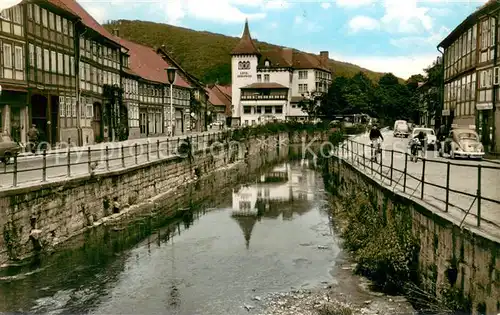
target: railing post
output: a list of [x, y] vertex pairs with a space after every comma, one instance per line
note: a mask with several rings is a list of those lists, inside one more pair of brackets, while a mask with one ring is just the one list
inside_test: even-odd
[[[380, 157], [379, 161], [380, 160], [379, 164], [380, 168], [380, 177], [382, 181], [384, 177], [383, 176], [383, 151], [381, 151], [380, 153]], [[377, 148], [377, 153], [376, 153], [378, 157], [378, 146]]]
[[160, 142], [158, 138], [157, 140], [157, 158], [159, 161], [160, 157]]
[[391, 149], [391, 156], [390, 173], [390, 186], [392, 186], [393, 180], [393, 175], [394, 159], [394, 151], [395, 150]]
[[407, 173], [408, 159], [408, 154], [409, 153], [405, 152], [405, 162], [404, 171], [403, 176], [404, 174], [403, 187], [403, 192], [406, 192]]
[[422, 168], [421, 185], [421, 197], [422, 201], [424, 197], [424, 193], [425, 177], [425, 172], [426, 160], [424, 157], [422, 160]]
[[147, 162], [151, 161], [150, 160], [150, 144], [148, 139], [147, 142], [147, 151], [146, 149], [147, 153], [146, 151], [147, 155]]
[[44, 148], [42, 155], [43, 159], [42, 172], [42, 181], [45, 182], [47, 178], [46, 161], [46, 151]]
[[137, 166], [138, 162], [138, 144], [136, 143], [134, 145], [134, 149], [135, 163]]
[[446, 181], [446, 189], [445, 193], [446, 193], [445, 199], [446, 201], [445, 208], [445, 212], [448, 212], [449, 206], [449, 195], [450, 177], [450, 172], [451, 164], [448, 160], [447, 164]]
[[366, 146], [363, 142], [362, 146], [363, 152], [363, 168], [365, 172], [366, 170]]
[[180, 144], [180, 137], [178, 137], [177, 140], [176, 150], [174, 151], [178, 152]]
[[13, 186], [15, 187], [17, 186], [18, 178], [18, 169], [17, 158], [17, 154], [15, 154], [13, 158], [14, 158], [14, 162], [13, 179]]
[[71, 153], [70, 149], [71, 151], [69, 144], [70, 139], [68, 139], [68, 143], [67, 160], [67, 176], [70, 177], [71, 175]]
[[478, 165], [477, 182], [478, 180], [477, 185], [477, 226], [480, 227], [481, 219], [481, 172], [482, 168], [481, 164]]
[[88, 158], [88, 171], [90, 175], [92, 173], [91, 164], [91, 150], [90, 145], [87, 150]]
[[121, 148], [121, 153], [122, 167], [125, 168], [125, 160], [124, 151], [124, 147], [122, 143]]
[[106, 170], [109, 170], [109, 148], [107, 145], [105, 149], [106, 165]]
[[170, 156], [170, 138], [167, 138], [167, 151], [166, 149], [167, 153], [167, 156]]

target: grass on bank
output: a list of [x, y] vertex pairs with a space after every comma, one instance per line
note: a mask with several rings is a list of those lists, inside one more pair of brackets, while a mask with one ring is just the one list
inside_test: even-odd
[[[333, 207], [335, 217], [339, 219], [340, 235], [344, 241], [344, 248], [351, 253], [356, 263], [355, 273], [364, 276], [372, 281], [376, 289], [389, 294], [404, 294], [415, 307], [431, 314], [466, 314], [469, 307], [468, 301], [452, 288], [440, 288], [441, 296], [420, 289], [420, 283], [418, 257], [420, 249], [420, 242], [412, 233], [411, 216], [405, 216], [403, 211], [395, 207], [393, 213], [389, 213], [385, 204], [379, 205], [371, 192], [364, 189], [348, 192], [345, 196], [336, 199], [340, 208]], [[330, 180], [338, 180], [334, 176], [330, 176]], [[333, 183], [328, 183], [328, 187], [335, 187]]]

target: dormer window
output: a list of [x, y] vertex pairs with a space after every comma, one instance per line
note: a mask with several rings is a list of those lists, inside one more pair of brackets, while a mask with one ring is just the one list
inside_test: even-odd
[[265, 67], [270, 67], [270, 61], [269, 60], [265, 60]]

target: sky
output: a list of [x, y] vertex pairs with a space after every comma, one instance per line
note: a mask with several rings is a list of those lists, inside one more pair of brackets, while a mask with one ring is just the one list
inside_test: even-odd
[[242, 32], [245, 19], [248, 19], [252, 37], [262, 41], [293, 48], [317, 54], [321, 51], [329, 51], [330, 58], [356, 64], [371, 70], [382, 72], [391, 72], [400, 77], [406, 79], [411, 75], [420, 73], [440, 55], [436, 47], [448, 34], [470, 14], [487, 1], [484, 0], [342, 0], [168, 0], [77, 0], [100, 22], [119, 19], [146, 20], [239, 37]]

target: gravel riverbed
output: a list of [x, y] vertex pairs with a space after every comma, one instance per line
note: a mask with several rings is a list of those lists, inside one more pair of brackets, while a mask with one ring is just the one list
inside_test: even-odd
[[292, 288], [289, 292], [272, 293], [264, 297], [255, 296], [254, 298], [242, 307], [248, 310], [249, 314], [270, 315], [372, 315], [399, 314], [411, 315], [418, 314], [404, 296], [389, 296], [382, 293], [370, 290], [370, 281], [362, 277], [353, 274], [352, 271], [355, 265], [347, 260], [343, 260], [340, 265], [335, 267], [335, 276], [336, 282], [331, 284], [324, 283], [324, 287], [310, 290]]

